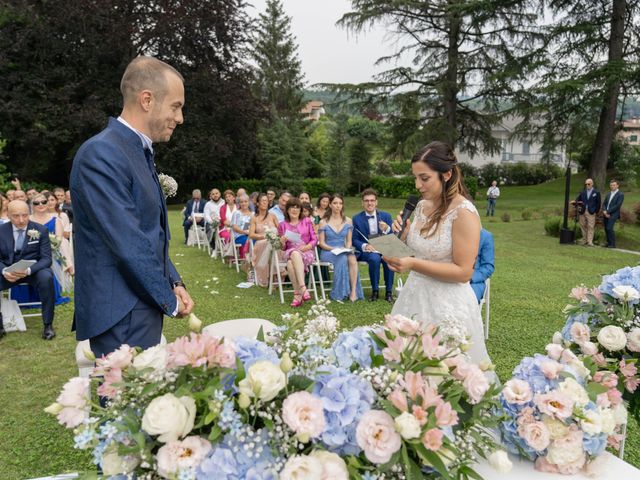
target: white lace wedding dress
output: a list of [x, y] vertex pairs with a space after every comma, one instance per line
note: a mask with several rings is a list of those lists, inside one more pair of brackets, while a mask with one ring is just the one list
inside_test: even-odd
[[[416, 272], [412, 270], [392, 310], [391, 314], [400, 314], [427, 324], [433, 323], [438, 325], [443, 335], [459, 339], [470, 336], [470, 348], [468, 355], [475, 364], [489, 359], [484, 340], [482, 321], [477, 299], [468, 282], [460, 283], [442, 281]], [[452, 226], [458, 215], [459, 209], [467, 209], [477, 215], [477, 211], [472, 203], [466, 199], [444, 216], [436, 233], [427, 238], [420, 235], [420, 231], [427, 221], [427, 217], [423, 213], [424, 201], [420, 201], [416, 207], [414, 219], [407, 237], [407, 244], [414, 250], [416, 258], [445, 263], [452, 263]]]

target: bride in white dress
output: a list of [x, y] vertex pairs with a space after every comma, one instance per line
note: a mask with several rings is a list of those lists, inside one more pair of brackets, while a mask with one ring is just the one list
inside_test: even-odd
[[[472, 276], [478, 250], [481, 224], [476, 208], [465, 196], [466, 191], [462, 182], [462, 176], [454, 153], [449, 146], [441, 142], [432, 142], [416, 153], [411, 161], [416, 187], [423, 199], [416, 206], [413, 223], [408, 220], [402, 238], [415, 251], [415, 257], [385, 258], [390, 268], [397, 272], [411, 272], [392, 310], [391, 314], [400, 314], [420, 321], [424, 324], [437, 324], [442, 334], [458, 339], [467, 337], [471, 343], [468, 354], [473, 362], [478, 363], [489, 359], [484, 340], [481, 316], [477, 299], [469, 283]], [[397, 232], [401, 230], [401, 219], [399, 215], [392, 228]]]

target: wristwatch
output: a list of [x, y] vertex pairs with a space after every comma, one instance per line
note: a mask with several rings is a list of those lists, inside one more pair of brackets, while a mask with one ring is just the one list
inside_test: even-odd
[[173, 283], [172, 286], [175, 290], [176, 287], [182, 287], [186, 289], [186, 285], [181, 281], [177, 281]]

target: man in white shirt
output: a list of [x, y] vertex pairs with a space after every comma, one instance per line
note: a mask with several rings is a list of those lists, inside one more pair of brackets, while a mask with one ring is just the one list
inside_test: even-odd
[[487, 216], [494, 216], [494, 212], [497, 198], [500, 196], [500, 190], [497, 185], [497, 181], [495, 179], [491, 184], [491, 185], [487, 191], [487, 197], [488, 201], [487, 208]]
[[[204, 210], [204, 214], [205, 228], [208, 235], [211, 233], [212, 227], [212, 221], [220, 219], [220, 209], [225, 202], [221, 197], [221, 193], [219, 189], [214, 188], [210, 191], [209, 196], [210, 200], [205, 204]], [[212, 234], [211, 237], [211, 244], [213, 247], [215, 239]]]

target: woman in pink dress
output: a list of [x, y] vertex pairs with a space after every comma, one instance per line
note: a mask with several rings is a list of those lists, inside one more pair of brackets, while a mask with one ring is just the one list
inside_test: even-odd
[[317, 240], [312, 221], [308, 218], [302, 218], [302, 205], [298, 198], [293, 197], [287, 203], [285, 209], [285, 221], [279, 224], [278, 232], [281, 236], [281, 240], [287, 261], [288, 275], [294, 287], [294, 297], [291, 307], [300, 307], [302, 303], [311, 299], [310, 294], [305, 284], [305, 273], [309, 271], [309, 267], [315, 260], [315, 249]]
[[237, 208], [235, 200], [235, 193], [231, 190], [226, 190], [224, 193], [225, 204], [220, 208], [220, 221], [219, 234], [226, 244], [229, 244], [231, 239], [231, 231], [230, 229], [232, 216]]
[[271, 244], [266, 238], [266, 233], [269, 229], [277, 233], [278, 229], [278, 222], [275, 216], [269, 212], [269, 201], [266, 193], [260, 193], [256, 200], [256, 212], [252, 219], [249, 231], [249, 236], [253, 242], [253, 255], [251, 260], [254, 270], [256, 282], [259, 286], [266, 287], [269, 283], [270, 260], [272, 252]]

